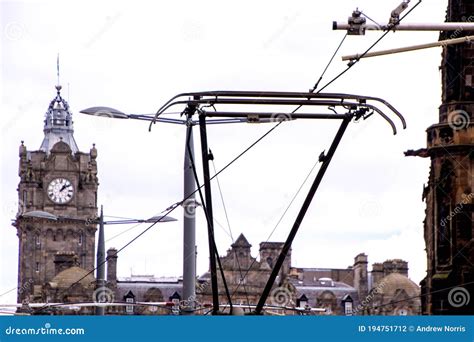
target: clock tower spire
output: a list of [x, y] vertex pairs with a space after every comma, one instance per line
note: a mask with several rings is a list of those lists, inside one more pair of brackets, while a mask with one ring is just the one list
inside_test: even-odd
[[45, 114], [44, 127], [44, 138], [40, 148], [43, 151], [49, 154], [54, 145], [61, 140], [67, 144], [73, 153], [79, 152], [79, 150], [73, 135], [74, 131], [73, 127], [72, 114], [70, 110], [69, 105], [66, 100], [63, 99], [60, 92], [62, 88], [61, 85], [56, 85], [56, 90], [57, 92], [55, 98], [51, 101]]

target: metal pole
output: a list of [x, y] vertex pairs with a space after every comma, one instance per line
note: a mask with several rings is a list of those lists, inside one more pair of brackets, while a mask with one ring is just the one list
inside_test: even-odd
[[194, 315], [196, 295], [195, 291], [196, 287], [196, 275], [195, 236], [195, 216], [196, 206], [195, 195], [196, 185], [191, 164], [191, 157], [194, 158], [194, 149], [192, 128], [193, 124], [191, 120], [192, 116], [188, 113], [188, 121], [186, 133], [184, 161], [184, 198], [187, 198], [183, 205], [184, 212], [183, 221], [183, 298], [185, 304], [182, 311], [183, 315]]
[[464, 31], [474, 31], [474, 22], [456, 22], [434, 23], [415, 23], [399, 24], [394, 26], [388, 25], [365, 24], [361, 25], [356, 25], [352, 24], [344, 23], [333, 22], [333, 30], [353, 30], [355, 29], [362, 34], [366, 31], [380, 31], [389, 29], [393, 31]]
[[255, 309], [255, 314], [261, 314], [263, 308], [277, 276], [290, 249], [295, 236], [318, 188], [325, 173], [341, 139], [348, 125], [352, 119], [352, 114], [347, 114], [344, 119], [328, 151], [327, 155], [323, 157], [321, 167], [308, 193], [297, 217], [273, 269]]
[[209, 251], [210, 263], [211, 283], [213, 302], [213, 314], [217, 314], [219, 311], [218, 284], [217, 279], [216, 254], [214, 240], [213, 218], [212, 201], [209, 164], [209, 156], [207, 140], [206, 121], [206, 116], [200, 113], [199, 118], [201, 144], [201, 149], [204, 180], [204, 185], [208, 228]]
[[[100, 210], [99, 224], [98, 245], [97, 256], [97, 288], [101, 289], [100, 292], [105, 285], [105, 265], [106, 261], [105, 246], [104, 222], [103, 211], [103, 207], [101, 204], [101, 212]], [[96, 315], [105, 315], [105, 307], [96, 306]]]
[[343, 61], [372, 57], [380, 56], [399, 53], [412, 51], [430, 48], [457, 44], [474, 41], [474, 36], [467, 36], [461, 38], [451, 39], [430, 43], [423, 44], [406, 47], [370, 52], [364, 55], [357, 54], [344, 56], [342, 58]]

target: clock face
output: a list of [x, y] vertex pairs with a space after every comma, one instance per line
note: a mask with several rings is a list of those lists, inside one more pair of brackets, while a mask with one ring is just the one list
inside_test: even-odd
[[70, 201], [74, 194], [74, 188], [72, 183], [68, 180], [64, 178], [56, 178], [51, 181], [48, 186], [47, 191], [48, 197], [54, 202], [58, 204], [64, 204]]

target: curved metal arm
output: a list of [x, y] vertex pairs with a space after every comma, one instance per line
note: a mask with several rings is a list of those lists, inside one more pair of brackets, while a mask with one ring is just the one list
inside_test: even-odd
[[367, 104], [366, 104], [363, 106], [372, 109], [376, 112], [389, 123], [392, 128], [393, 134], [395, 135], [397, 134], [397, 130], [395, 125], [393, 121], [379, 109], [377, 107]]
[[[372, 101], [381, 103], [397, 116], [400, 120], [404, 129], [406, 128], [406, 121], [400, 112], [392, 105], [383, 99], [377, 97], [352, 94], [338, 93], [316, 93], [294, 92], [256, 91], [203, 91], [205, 92], [182, 93], [175, 96], [166, 102], [157, 112], [151, 123], [156, 123], [158, 117], [171, 107], [178, 105], [194, 105], [192, 106], [223, 104], [229, 105], [233, 104], [262, 105], [286, 105], [319, 106], [354, 106], [360, 108], [366, 107], [372, 109], [385, 119], [391, 126], [395, 135], [397, 133], [394, 122], [383, 111], [373, 104], [367, 103], [367, 101]], [[358, 102], [344, 102], [347, 100], [352, 100]], [[296, 117], [292, 112], [291, 117]], [[186, 100], [182, 99], [184, 97], [188, 98]], [[336, 99], [340, 101], [330, 101]]]

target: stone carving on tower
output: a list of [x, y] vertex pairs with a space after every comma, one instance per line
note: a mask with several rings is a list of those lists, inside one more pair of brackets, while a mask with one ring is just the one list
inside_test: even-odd
[[[80, 152], [74, 138], [72, 115], [68, 104], [61, 96], [61, 86], [56, 86], [57, 94], [50, 104], [46, 113], [44, 123], [44, 138], [39, 150], [29, 151], [22, 140], [19, 150], [19, 173], [20, 181], [18, 187], [19, 211], [13, 224], [16, 228], [19, 241], [18, 292], [18, 302], [66, 302], [91, 301], [95, 283], [94, 275], [88, 272], [94, 269], [95, 255], [95, 233], [96, 229], [98, 180], [97, 175], [97, 151], [94, 145], [88, 153]], [[89, 309], [80, 309], [83, 314]]]

